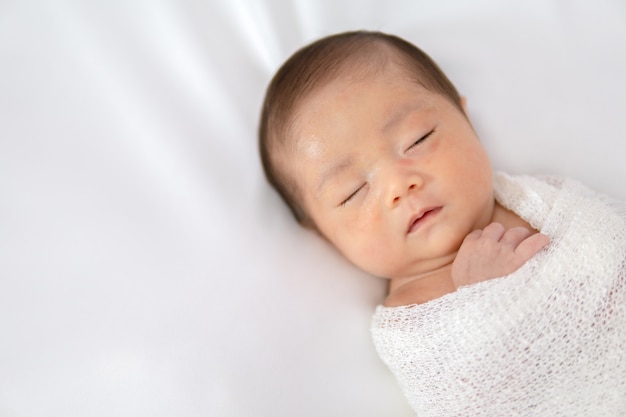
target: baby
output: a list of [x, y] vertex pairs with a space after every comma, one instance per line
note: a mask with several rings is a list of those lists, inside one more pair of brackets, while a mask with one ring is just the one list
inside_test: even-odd
[[[377, 32], [347, 32], [324, 38], [296, 52], [278, 71], [267, 90], [260, 125], [260, 151], [267, 178], [287, 203], [298, 221], [324, 238], [357, 267], [390, 281], [385, 303], [377, 308], [372, 330], [378, 352], [396, 376], [412, 406], [421, 415], [619, 415], [626, 412], [626, 320], [624, 269], [626, 254], [626, 227], [621, 207], [574, 183], [554, 178], [514, 177], [495, 173], [468, 117], [465, 100], [434, 62], [417, 47], [397, 37]], [[599, 267], [603, 281], [594, 283], [594, 290], [584, 287]], [[605, 224], [583, 224], [586, 218], [601, 215]], [[563, 320], [576, 320], [575, 327], [561, 326]], [[586, 259], [581, 265], [571, 263], [582, 256]], [[590, 312], [580, 316], [581, 305]]]
[[491, 169], [487, 156], [468, 119], [464, 100], [446, 77], [428, 57], [396, 37], [370, 33], [352, 33], [328, 38], [296, 54], [278, 73], [268, 92], [261, 127], [261, 144], [264, 166], [272, 184], [279, 190], [302, 224], [315, 230], [330, 242], [348, 259], [367, 272], [390, 279], [389, 294], [384, 304], [390, 306], [425, 302], [455, 290], [459, 286], [513, 272], [548, 242], [546, 235], [538, 234], [516, 214], [505, 209], [494, 201]]

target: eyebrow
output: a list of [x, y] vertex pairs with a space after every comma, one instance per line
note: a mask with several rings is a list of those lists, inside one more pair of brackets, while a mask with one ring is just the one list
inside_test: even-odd
[[338, 160], [331, 164], [327, 165], [320, 176], [320, 178], [317, 189], [319, 193], [325, 186], [332, 178], [336, 177], [346, 170], [352, 166], [354, 162], [354, 158], [352, 156], [348, 156], [339, 160]]
[[396, 108], [387, 118], [381, 129], [381, 132], [384, 133], [388, 132], [395, 127], [410, 114], [415, 112], [423, 108], [423, 103], [418, 103], [412, 102]]

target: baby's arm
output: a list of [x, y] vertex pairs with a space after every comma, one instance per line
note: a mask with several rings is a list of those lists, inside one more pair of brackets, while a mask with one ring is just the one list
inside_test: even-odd
[[506, 230], [500, 223], [493, 223], [481, 230], [475, 230], [465, 238], [452, 265], [452, 279], [456, 288], [482, 281], [510, 274], [515, 271], [545, 246], [549, 243], [549, 238], [542, 233], [534, 233], [523, 227], [517, 227]]

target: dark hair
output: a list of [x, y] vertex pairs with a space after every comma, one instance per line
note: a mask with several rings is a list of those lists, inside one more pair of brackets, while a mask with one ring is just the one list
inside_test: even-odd
[[411, 78], [428, 90], [440, 94], [448, 99], [462, 111], [461, 99], [455, 87], [430, 57], [414, 45], [396, 36], [379, 32], [365, 31], [356, 31], [337, 34], [322, 38], [298, 50], [280, 67], [268, 86], [262, 108], [259, 130], [259, 140], [260, 154], [264, 171], [269, 182], [277, 191], [289, 207], [299, 223], [306, 226], [315, 226], [304, 208], [301, 193], [294, 179], [278, 166], [277, 144], [284, 150], [298, 106], [308, 95], [340, 76], [361, 70], [381, 67], [391, 58], [405, 69]]

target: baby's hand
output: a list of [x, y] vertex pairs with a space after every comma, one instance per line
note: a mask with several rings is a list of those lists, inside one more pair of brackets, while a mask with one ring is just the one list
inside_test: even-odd
[[549, 243], [549, 239], [546, 235], [539, 233], [534, 233], [523, 227], [517, 227], [506, 230], [500, 223], [492, 223], [483, 230], [476, 230], [470, 233], [464, 240], [452, 265], [452, 279], [456, 288], [482, 281], [510, 274], [515, 271], [545, 246]]

